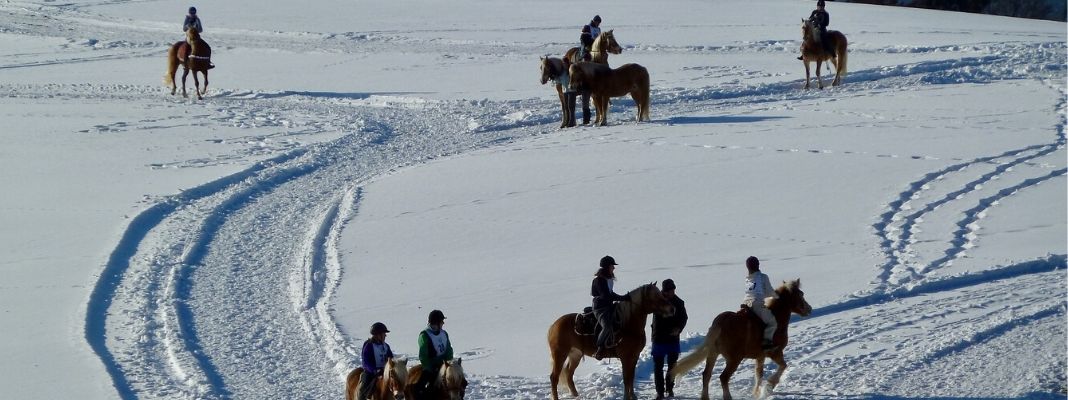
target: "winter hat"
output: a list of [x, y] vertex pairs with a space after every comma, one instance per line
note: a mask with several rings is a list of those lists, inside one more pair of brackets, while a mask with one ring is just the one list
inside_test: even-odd
[[825, 1], [823, 0], [818, 0], [817, 2], [817, 6], [825, 6]]
[[[600, 16], [599, 15], [595, 15], [592, 20], [592, 22], [600, 23], [602, 21]], [[820, 0], [821, 2], [823, 1], [821, 0]]]
[[746, 259], [746, 266], [751, 269], [754, 269], [759, 268], [759, 261], [756, 256], [751, 256]]
[[188, 11], [189, 14], [192, 15], [196, 15], [197, 11], [195, 7], [190, 7]]

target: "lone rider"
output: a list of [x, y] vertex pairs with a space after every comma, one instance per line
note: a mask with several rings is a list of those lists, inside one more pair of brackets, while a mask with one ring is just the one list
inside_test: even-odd
[[362, 362], [363, 372], [360, 378], [360, 388], [357, 399], [360, 400], [367, 400], [372, 392], [374, 381], [376, 377], [381, 377], [388, 360], [394, 357], [390, 347], [385, 341], [386, 335], [389, 331], [383, 322], [375, 322], [370, 329], [371, 338], [365, 341], [362, 348]]
[[[816, 39], [833, 58], [834, 56], [833, 49], [829, 47], [828, 42], [826, 39], [827, 27], [829, 24], [829, 14], [825, 9], [825, 0], [818, 0], [816, 9], [812, 11], [809, 20], [812, 25], [818, 28], [818, 35]], [[803, 56], [798, 56], [797, 59], [802, 60]]]
[[188, 14], [185, 18], [183, 25], [183, 32], [187, 31], [191, 28], [195, 28], [199, 33], [203, 32], [202, 24], [197, 14], [197, 9], [194, 7], [189, 7]]
[[774, 290], [767, 275], [763, 273], [759, 270], [759, 260], [753, 256], [749, 256], [746, 261], [746, 265], [748, 272], [746, 279], [746, 290], [742, 305], [749, 307], [752, 313], [759, 317], [765, 324], [763, 335], [762, 347], [765, 351], [773, 349], [774, 345], [772, 340], [777, 326], [774, 316], [765, 306], [765, 299], [769, 297], [777, 299], [778, 295]]
[[607, 355], [605, 349], [609, 345], [608, 341], [610, 337], [614, 338], [615, 305], [617, 301], [630, 301], [629, 297], [617, 294], [613, 290], [615, 278], [614, 272], [616, 263], [613, 257], [605, 255], [600, 261], [600, 265], [592, 282], [591, 293], [593, 300], [592, 304], [597, 321], [601, 329], [596, 340], [597, 349], [593, 355], [599, 361]]

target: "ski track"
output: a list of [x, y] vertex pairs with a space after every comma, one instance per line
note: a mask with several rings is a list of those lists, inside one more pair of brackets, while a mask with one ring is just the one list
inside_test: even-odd
[[[85, 338], [105, 365], [120, 398], [292, 398], [340, 398], [344, 374], [358, 362], [357, 340], [339, 329], [330, 312], [330, 301], [342, 274], [336, 247], [344, 224], [357, 213], [363, 183], [411, 164], [555, 131], [556, 103], [548, 100], [429, 102], [401, 95], [214, 90], [204, 102], [172, 101], [154, 86], [84, 85], [1, 85], [0, 95], [25, 98], [103, 99], [144, 102], [203, 111], [207, 125], [274, 129], [274, 133], [249, 136], [252, 141], [342, 131], [339, 139], [308, 146], [290, 142], [208, 159], [162, 161], [149, 167], [193, 167], [245, 162], [251, 157], [281, 153], [243, 171], [161, 199], [132, 219], [107, 261], [86, 306]], [[964, 253], [981, 218], [1018, 192], [1065, 175], [1065, 168], [1041, 174], [1006, 174], [1065, 149], [1065, 128], [1063, 118], [1052, 141], [948, 165], [908, 184], [873, 226], [887, 263], [876, 267], [874, 289], [816, 309], [810, 319], [794, 324], [787, 359], [794, 362], [779, 390], [779, 398], [844, 397], [834, 388], [856, 388], [861, 395], [886, 391], [886, 381], [1013, 333], [1019, 327], [1064, 318], [1063, 301], [1034, 294], [1063, 292], [1064, 255], [1048, 255], [1024, 262], [946, 277], [929, 275]], [[800, 91], [801, 80], [762, 84], [654, 90], [654, 107], [662, 116], [826, 97], [857, 97], [876, 91], [905, 91], [914, 86], [987, 82], [1010, 79], [1044, 79], [1061, 86], [1065, 74], [1063, 37], [1052, 37], [1048, 43], [997, 43], [962, 46], [894, 47], [852, 50], [858, 53], [933, 53], [953, 58], [849, 72], [845, 85], [823, 91]], [[7, 2], [0, 9], [13, 15], [0, 32], [67, 39], [71, 50], [63, 59], [38, 60], [34, 54], [13, 55], [0, 69], [158, 55], [173, 38], [166, 27], [105, 17], [81, 11], [87, 4], [48, 5]], [[411, 49], [440, 47], [444, 43], [406, 37], [397, 32], [330, 33], [229, 31], [213, 33], [218, 47], [238, 42], [244, 47], [299, 49], [312, 42], [325, 51], [364, 52], [404, 45]], [[942, 258], [918, 266], [911, 248], [924, 217], [978, 196], [981, 188], [996, 180], [1006, 187], [966, 210], [953, 227], [934, 227], [954, 233]], [[544, 380], [496, 376], [472, 376], [469, 398], [544, 398], [549, 392]], [[772, 40], [727, 46], [691, 46], [629, 45], [630, 51], [690, 53], [743, 52], [795, 52], [797, 40]], [[615, 398], [622, 390], [618, 363], [602, 362], [603, 369], [579, 384], [584, 398]], [[518, 48], [463, 41], [465, 49], [527, 57], [565, 44], [519, 43]], [[702, 147], [719, 151], [749, 150], [888, 157], [899, 155], [817, 149]], [[932, 186], [950, 184], [947, 176], [980, 171], [959, 187], [943, 188], [948, 195], [914, 206]], [[85, 129], [97, 133], [158, 127], [162, 121], [140, 121]], [[846, 362], [833, 356], [838, 348], [873, 348]], [[751, 371], [741, 368], [732, 385], [736, 392], [751, 381]], [[648, 354], [643, 354], [637, 375], [646, 380], [652, 367]], [[1049, 288], [1021, 299], [1016, 295], [1027, 284]], [[704, 337], [696, 336], [684, 340], [684, 351], [694, 348]], [[648, 145], [700, 146], [682, 142], [644, 141]], [[939, 331], [940, 335], [910, 334], [918, 326]], [[615, 104], [613, 114], [632, 111], [628, 104]], [[81, 49], [113, 52], [87, 56]], [[678, 388], [697, 386], [689, 376]], [[128, 27], [118, 39], [111, 27]], [[896, 358], [891, 352], [919, 348]], [[927, 155], [910, 155], [915, 160], [937, 159]], [[649, 380], [639, 381], [639, 390], [648, 390]], [[685, 117], [670, 117], [662, 122], [670, 124]], [[522, 115], [516, 119], [501, 119], [499, 115]], [[947, 301], [963, 305], [947, 310]], [[1056, 106], [1065, 115], [1064, 100]]]

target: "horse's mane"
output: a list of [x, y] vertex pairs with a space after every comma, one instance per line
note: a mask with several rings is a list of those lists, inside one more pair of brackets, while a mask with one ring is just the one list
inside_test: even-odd
[[447, 362], [447, 368], [441, 368], [439, 372], [439, 379], [443, 386], [447, 388], [450, 382], [455, 382], [456, 386], [460, 385], [464, 378], [464, 374], [460, 359], [456, 359], [458, 360]]
[[774, 291], [779, 295], [777, 299], [772, 299], [766, 300], [765, 306], [769, 309], [778, 303], [781, 298], [786, 294], [800, 289], [800, 279], [796, 279], [789, 281], [784, 281], [782, 285]]

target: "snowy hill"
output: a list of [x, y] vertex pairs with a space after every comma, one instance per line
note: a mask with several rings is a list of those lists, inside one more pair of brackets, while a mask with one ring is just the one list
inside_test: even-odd
[[[833, 26], [850, 40], [849, 72], [841, 87], [805, 91], [798, 53], [801, 20], [812, 9], [809, 1], [531, 2], [485, 0], [293, 3], [238, 1], [198, 4], [216, 67], [203, 102], [171, 95], [160, 84], [169, 45], [182, 38], [178, 21], [188, 5], [129, 1], [0, 1], [0, 168], [3, 263], [0, 287], [0, 397], [18, 399], [342, 398], [344, 375], [359, 362], [358, 348], [375, 320], [387, 323], [394, 352], [410, 358], [429, 310], [441, 309], [471, 382], [469, 399], [541, 399], [549, 396], [546, 330], [554, 319], [589, 304], [589, 283], [598, 258], [609, 253], [619, 261], [617, 291], [672, 277], [689, 308], [683, 353], [697, 347], [715, 314], [738, 307], [747, 255], [757, 255], [774, 282], [798, 278], [815, 313], [791, 322], [786, 374], [773, 399], [1062, 398], [1068, 393], [1066, 316], [1068, 233], [1065, 23], [835, 2]], [[578, 28], [597, 13], [625, 48], [610, 64], [641, 63], [652, 77], [652, 122], [635, 123], [631, 99], [613, 99], [609, 126], [560, 130], [555, 90], [538, 84], [538, 56], [559, 55], [577, 41]], [[586, 358], [578, 373], [583, 398], [621, 398], [620, 363]], [[752, 387], [752, 362], [746, 362], [732, 380], [734, 395], [745, 398]], [[638, 395], [653, 398], [650, 358], [639, 360]], [[700, 380], [696, 371], [678, 384], [678, 398], [697, 398]]]

